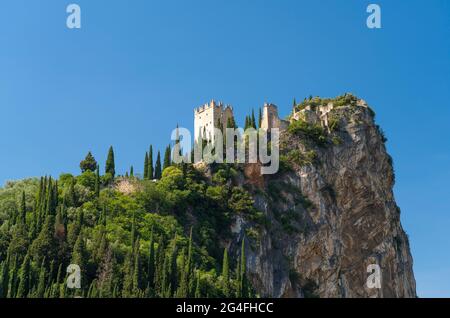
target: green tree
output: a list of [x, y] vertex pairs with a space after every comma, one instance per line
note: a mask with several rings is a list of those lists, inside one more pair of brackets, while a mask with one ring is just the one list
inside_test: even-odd
[[95, 192], [97, 199], [100, 195], [100, 177], [99, 168], [98, 164], [96, 170], [95, 187]]
[[95, 170], [97, 167], [97, 162], [91, 152], [89, 151], [85, 158], [85, 159], [80, 162], [80, 166], [81, 172], [91, 171], [95, 171]]
[[87, 263], [87, 256], [85, 247], [85, 243], [83, 238], [83, 234], [81, 231], [76, 241], [75, 245], [73, 249], [71, 264], [75, 264], [79, 266], [80, 268], [81, 282], [81, 286], [82, 290], [87, 283], [86, 279]]
[[147, 179], [152, 179], [150, 178], [149, 178], [148, 174], [149, 162], [148, 154], [146, 151], [144, 162], [144, 178], [145, 180]]
[[44, 298], [46, 287], [46, 275], [45, 258], [42, 262], [40, 269], [39, 276], [38, 284], [36, 292], [36, 297], [39, 298]]
[[258, 128], [261, 128], [262, 120], [262, 111], [260, 107], [259, 109], [259, 113], [258, 124]]
[[240, 259], [238, 287], [238, 297], [246, 297], [246, 266], [245, 245], [245, 237], [242, 241]]
[[140, 260], [140, 255], [139, 248], [140, 244], [138, 239], [136, 242], [135, 246], [134, 259], [134, 264], [133, 283], [134, 295], [138, 295], [142, 288], [142, 272]]
[[254, 109], [252, 109], [251, 120], [251, 127], [255, 128], [256, 129], [257, 125], [256, 127], [256, 123]]
[[153, 180], [154, 176], [153, 159], [153, 147], [151, 144], [150, 147], [148, 158], [148, 162], [147, 171], [148, 178], [149, 180]]
[[161, 179], [162, 174], [161, 167], [161, 158], [160, 153], [158, 150], [157, 158], [155, 166], [154, 178], [157, 179]]
[[10, 268], [9, 265], [10, 261], [10, 258], [9, 253], [6, 258], [3, 262], [1, 267], [0, 286], [0, 298], [6, 298], [8, 293], [9, 279], [9, 272]]
[[224, 293], [227, 298], [230, 294], [230, 290], [229, 273], [229, 264], [228, 255], [228, 251], [225, 247], [224, 252], [222, 270], [222, 276], [224, 284]]
[[155, 264], [155, 255], [153, 229], [152, 230], [150, 240], [149, 249], [148, 268], [147, 273], [149, 284], [148, 288], [152, 288], [154, 285]]
[[164, 157], [163, 166], [163, 170], [167, 168], [171, 165], [171, 149], [170, 145], [166, 147]]
[[11, 269], [10, 283], [8, 291], [8, 298], [15, 298], [16, 296], [17, 291], [18, 273], [18, 265], [17, 256], [15, 256], [13, 262], [12, 271]]
[[110, 173], [113, 179], [115, 176], [115, 166], [114, 151], [112, 146], [110, 146], [108, 153], [108, 154], [105, 167], [105, 173]]
[[22, 264], [20, 271], [19, 280], [19, 284], [16, 297], [19, 298], [26, 298], [29, 292], [30, 284], [30, 257], [28, 253], [27, 253]]
[[19, 221], [24, 225], [26, 225], [26, 202], [25, 191], [22, 191], [21, 201], [19, 213], [20, 213], [20, 216]]

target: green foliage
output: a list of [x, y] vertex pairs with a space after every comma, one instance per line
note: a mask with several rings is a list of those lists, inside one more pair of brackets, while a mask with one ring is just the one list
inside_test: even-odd
[[324, 146], [327, 142], [327, 136], [325, 131], [322, 126], [316, 124], [312, 124], [307, 122], [303, 120], [297, 120], [292, 122], [291, 122], [288, 128], [288, 132], [295, 135], [305, 138], [310, 141], [320, 146]]
[[88, 153], [83, 161], [80, 162], [80, 168], [82, 173], [86, 172], [87, 171], [95, 171], [97, 167], [97, 163], [91, 152], [88, 152]]
[[115, 164], [114, 151], [112, 145], [109, 149], [107, 158], [105, 166], [105, 173], [109, 173], [112, 177], [114, 180], [115, 174]]
[[[132, 181], [137, 190], [127, 194], [119, 192], [114, 185], [114, 154], [111, 147], [108, 157], [107, 173], [101, 176], [96, 162], [77, 176], [62, 174], [58, 181], [48, 177], [7, 183], [0, 193], [0, 297], [188, 297], [246, 297], [251, 295], [249, 283], [245, 277], [245, 249], [241, 249], [241, 254], [231, 256], [222, 246], [231, 239], [230, 227], [237, 214], [255, 225], [247, 233], [252, 240], [257, 237], [258, 224], [264, 224], [264, 215], [255, 209], [253, 199], [245, 189], [234, 185], [234, 180], [238, 173], [235, 166], [219, 165], [213, 167], [212, 178], [208, 179], [191, 165], [175, 165], [171, 163], [162, 171], [160, 154], [158, 155], [155, 170], [156, 183], [148, 176], [143, 181], [135, 177]], [[82, 290], [75, 291], [65, 288], [65, 270], [69, 264], [78, 264], [82, 271]], [[145, 165], [149, 170], [152, 160], [150, 154]], [[237, 270], [239, 266], [239, 275], [234, 275]]]
[[346, 93], [346, 94], [332, 98], [326, 98], [314, 97], [310, 96], [309, 99], [305, 99], [299, 104], [295, 105], [294, 109], [297, 111], [301, 110], [309, 106], [314, 109], [320, 106], [324, 106], [331, 102], [335, 107], [350, 106], [356, 106], [357, 101], [357, 97], [350, 93]]

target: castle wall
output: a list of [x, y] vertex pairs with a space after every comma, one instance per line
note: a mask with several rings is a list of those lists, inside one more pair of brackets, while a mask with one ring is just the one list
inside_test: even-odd
[[232, 108], [228, 106], [224, 108], [222, 103], [217, 104], [215, 101], [212, 101], [208, 104], [206, 104], [194, 110], [194, 137], [196, 141], [205, 133], [206, 137], [209, 141], [213, 142], [215, 141], [214, 134], [214, 127], [220, 128], [222, 127], [222, 123], [226, 123], [228, 119], [233, 117]]
[[281, 124], [278, 114], [277, 106], [276, 106], [272, 104], [265, 104], [263, 110], [263, 115], [261, 123], [261, 128], [265, 130], [269, 130], [273, 128], [280, 128]]

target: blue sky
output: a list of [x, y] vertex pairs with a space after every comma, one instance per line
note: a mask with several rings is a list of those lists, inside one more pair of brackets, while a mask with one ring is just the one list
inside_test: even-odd
[[[103, 166], [109, 145], [115, 147], [117, 168], [121, 174], [132, 165], [140, 172], [145, 152], [150, 143], [161, 149], [169, 142], [170, 133], [176, 124], [189, 128], [193, 127], [193, 108], [214, 98], [233, 105], [237, 116], [242, 119], [252, 108], [261, 106], [265, 101], [276, 103], [282, 115], [288, 115], [294, 97], [300, 100], [309, 95], [334, 96], [350, 91], [367, 100], [377, 113], [377, 121], [387, 133], [389, 151], [394, 159], [396, 174], [395, 195], [402, 212], [402, 223], [410, 238], [418, 290], [420, 297], [450, 297], [450, 173], [450, 2], [445, 0], [402, 1], [356, 0], [341, 1], [255, 0], [128, 1], [72, 0], [82, 8], [82, 30], [69, 30], [65, 26], [67, 1], [43, 1], [2, 0], [0, 8], [0, 183], [13, 179], [50, 174], [56, 176], [63, 172], [78, 173], [78, 163], [90, 149]], [[369, 30], [366, 26], [366, 6], [373, 1], [382, 7], [382, 30]]]

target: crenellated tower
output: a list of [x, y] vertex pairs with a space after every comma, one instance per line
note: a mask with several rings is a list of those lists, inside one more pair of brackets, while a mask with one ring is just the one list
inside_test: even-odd
[[222, 126], [228, 122], [229, 118], [233, 118], [233, 108], [229, 105], [224, 106], [222, 102], [217, 103], [213, 99], [211, 102], [194, 109], [194, 135], [195, 141], [198, 141], [200, 136], [204, 136], [207, 140], [213, 143], [215, 142], [214, 133], [214, 128], [222, 128]]

